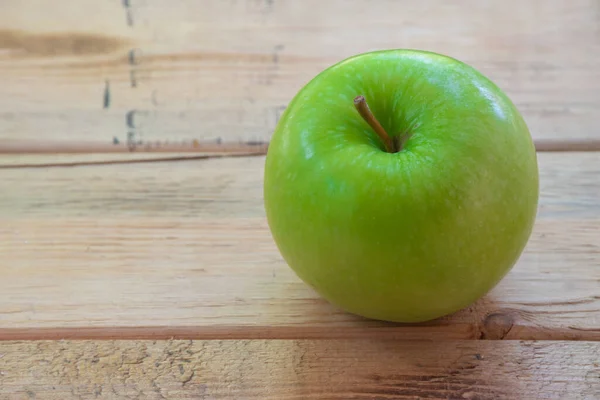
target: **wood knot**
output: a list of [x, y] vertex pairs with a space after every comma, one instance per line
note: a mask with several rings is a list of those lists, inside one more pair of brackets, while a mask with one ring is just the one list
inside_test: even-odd
[[481, 335], [481, 339], [498, 340], [504, 339], [508, 335], [514, 324], [514, 316], [508, 312], [495, 312], [490, 314], [489, 314], [484, 318]]

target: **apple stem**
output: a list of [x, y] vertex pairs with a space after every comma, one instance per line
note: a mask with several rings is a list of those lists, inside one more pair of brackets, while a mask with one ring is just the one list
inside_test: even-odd
[[386, 149], [390, 153], [395, 153], [400, 150], [401, 142], [398, 137], [392, 140], [383, 127], [375, 117], [369, 108], [365, 98], [363, 95], [355, 96], [354, 103], [355, 107], [362, 117], [376, 133], [382, 141]]

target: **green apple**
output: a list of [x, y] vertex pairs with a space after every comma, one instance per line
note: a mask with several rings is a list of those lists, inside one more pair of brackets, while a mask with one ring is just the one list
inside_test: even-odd
[[399, 49], [370, 52], [351, 57], [324, 70], [302, 88], [285, 110], [272, 137], [266, 158], [264, 178], [264, 197], [267, 220], [275, 242], [283, 258], [299, 277], [325, 299], [341, 309], [367, 318], [399, 322], [421, 322], [447, 315], [468, 306], [487, 293], [509, 272], [520, 256], [531, 234], [537, 212], [539, 188], [536, 152], [530, 133], [522, 116], [504, 92], [474, 68], [453, 58], [431, 52]]

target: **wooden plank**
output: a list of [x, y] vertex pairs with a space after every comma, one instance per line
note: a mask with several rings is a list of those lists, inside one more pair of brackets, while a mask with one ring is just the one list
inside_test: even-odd
[[393, 325], [363, 320], [342, 312], [324, 302], [286, 266], [273, 242], [265, 220], [262, 192], [263, 156], [255, 157], [155, 163], [72, 167], [0, 169], [0, 335], [0, 339], [79, 338], [270, 338], [399, 337], [407, 339], [555, 339], [600, 340], [600, 264], [598, 216], [600, 153], [540, 153], [541, 195], [538, 220], [526, 251], [511, 273], [491, 293], [471, 307], [447, 318], [417, 326]]
[[383, 399], [556, 399], [571, 398], [590, 400], [600, 398], [600, 342], [467, 342], [463, 341], [439, 343], [367, 340], [333, 341], [257, 341], [144, 341], [10, 342], [0, 343], [0, 399], [30, 399], [101, 398], [122, 399], [141, 398], [150, 400], [167, 398], [190, 399]]
[[352, 54], [383, 48], [411, 47], [445, 53], [474, 65], [500, 85], [521, 109], [536, 139], [557, 140], [599, 139], [596, 111], [600, 106], [600, 37], [597, 24], [600, 4], [594, 0], [477, 1], [467, 0], [455, 5], [441, 0], [371, 2], [367, 0], [310, 0], [299, 2], [280, 0], [201, 1], [181, 0], [166, 2], [151, 0], [126, 2], [83, 0], [71, 4], [60, 2], [49, 7], [39, 0], [3, 0], [0, 23], [0, 139], [30, 141], [47, 140], [134, 143], [140, 146], [167, 142], [190, 145], [196, 141], [214, 143], [219, 136], [225, 141], [268, 141], [279, 115], [299, 88], [322, 69]]

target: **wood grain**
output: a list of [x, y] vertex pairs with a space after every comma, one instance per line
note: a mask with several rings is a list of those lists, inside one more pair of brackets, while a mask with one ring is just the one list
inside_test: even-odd
[[469, 308], [447, 318], [416, 326], [385, 324], [353, 317], [327, 304], [297, 278], [281, 258], [271, 238], [264, 215], [262, 192], [263, 156], [140, 164], [69, 167], [0, 169], [0, 267], [0, 339], [121, 338], [322, 338], [383, 337], [442, 340], [463, 339], [553, 339], [600, 340], [600, 240], [598, 212], [600, 153], [541, 153], [539, 157], [541, 176], [541, 195], [538, 219], [526, 252], [510, 274], [487, 296]]
[[279, 116], [294, 94], [311, 78], [326, 67], [353, 54], [384, 48], [417, 48], [444, 53], [474, 65], [504, 89], [522, 111], [536, 139], [578, 141], [600, 138], [596, 112], [600, 105], [600, 4], [597, 0], [465, 1], [453, 4], [440, 0], [405, 1], [331, 0], [309, 0], [301, 2], [278, 0], [201, 1], [181, 0], [169, 2], [150, 0], [128, 2], [87, 0], [44, 7], [40, 0], [3, 0], [0, 21], [0, 140], [48, 141], [100, 141], [108, 145], [114, 142], [155, 146], [166, 141], [190, 145], [195, 140], [210, 143], [220, 137], [225, 141], [268, 141]]
[[600, 342], [411, 342], [376, 340], [322, 341], [293, 340], [287, 341], [251, 341], [78, 341], [6, 342], [0, 344], [0, 399], [15, 399], [61, 400], [66, 398], [89, 399], [235, 399], [416, 399], [565, 399], [596, 400], [600, 395]]

